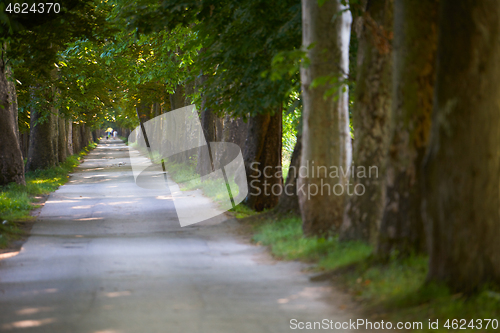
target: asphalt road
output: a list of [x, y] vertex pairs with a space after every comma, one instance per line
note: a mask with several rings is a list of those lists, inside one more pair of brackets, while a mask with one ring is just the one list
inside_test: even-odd
[[[29, 238], [18, 255], [0, 261], [0, 330], [8, 332], [95, 333], [142, 332], [192, 333], [257, 332], [291, 332], [290, 320], [305, 321], [329, 320], [344, 321], [355, 318], [347, 296], [335, 290], [327, 283], [312, 283], [302, 271], [305, 264], [277, 262], [270, 258], [263, 247], [250, 244], [244, 235], [238, 234], [238, 222], [226, 221], [224, 215], [209, 222], [180, 228], [170, 193], [164, 190], [145, 190], [134, 185], [127, 148], [120, 140], [102, 142], [75, 171], [69, 182], [49, 197]], [[200, 199], [198, 194], [193, 194], [193, 205]]]

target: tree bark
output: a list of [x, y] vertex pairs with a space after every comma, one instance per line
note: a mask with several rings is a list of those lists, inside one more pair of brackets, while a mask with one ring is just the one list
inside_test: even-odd
[[24, 168], [24, 164], [19, 142], [18, 137], [17, 106], [12, 103], [13, 97], [13, 91], [15, 91], [15, 86], [9, 84], [6, 74], [7, 69], [0, 56], [0, 133], [1, 137], [0, 152], [0, 185], [5, 185], [12, 182], [25, 185]]
[[57, 160], [56, 153], [54, 150], [54, 136], [56, 121], [56, 117], [52, 114], [47, 115], [45, 120], [41, 120], [43, 111], [32, 109], [30, 117], [30, 139], [27, 165], [26, 167], [27, 171], [33, 171], [39, 169], [46, 169], [57, 165]]
[[[216, 114], [212, 110], [208, 108], [203, 108], [205, 103], [202, 103], [201, 120], [201, 125], [207, 145], [211, 142], [217, 142]], [[203, 145], [198, 150], [198, 157], [196, 171], [201, 175], [206, 175], [214, 170], [214, 166], [212, 162], [212, 157], [209, 155], [214, 153], [210, 151], [209, 146]]]
[[387, 170], [386, 207], [382, 220], [378, 245], [376, 252], [381, 257], [388, 257], [394, 252], [404, 255], [425, 251], [425, 236], [421, 210], [421, 188], [422, 180], [420, 171], [428, 140], [431, 124], [431, 118], [435, 77], [436, 52], [438, 35], [438, 0], [424, 0], [416, 2], [411, 0], [395, 1], [394, 54], [394, 75], [392, 121], [392, 140], [390, 146]]
[[[217, 129], [216, 122], [218, 117], [213, 111], [213, 110], [206, 105], [206, 99], [202, 96], [200, 121], [204, 136], [207, 145], [200, 146], [198, 150], [198, 157], [197, 161], [196, 172], [201, 175], [206, 175], [213, 171], [214, 167], [212, 159], [216, 157], [209, 155], [214, 153], [208, 148], [210, 148], [210, 142], [218, 142], [217, 133]], [[200, 79], [200, 84], [203, 84], [206, 80], [206, 75], [201, 74]]]
[[300, 215], [300, 209], [298, 197], [297, 192], [297, 184], [298, 174], [300, 166], [300, 160], [302, 149], [302, 136], [298, 134], [297, 139], [291, 158], [290, 166], [287, 177], [286, 182], [283, 188], [283, 192], [281, 193], [278, 204], [275, 209], [276, 213]]
[[178, 85], [176, 88], [175, 92], [169, 96], [170, 98], [171, 109], [174, 110], [185, 106], [186, 98], [185, 100], [184, 92], [184, 88], [182, 85]]
[[[351, 141], [349, 133], [348, 106], [347, 90], [339, 86], [334, 88], [334, 94], [325, 98], [325, 94], [332, 86], [328, 84], [312, 87], [313, 80], [330, 74], [343, 81], [348, 70], [348, 52], [351, 21], [351, 15], [349, 11], [340, 12], [344, 9], [340, 0], [327, 1], [320, 7], [317, 0], [302, 0], [303, 47], [309, 48], [307, 52], [311, 64], [307, 67], [302, 67], [301, 72], [303, 107], [303, 120], [301, 168], [309, 171], [299, 173], [298, 191], [304, 231], [305, 235], [324, 235], [338, 229], [342, 222], [344, 206], [344, 197], [343, 192], [347, 178], [340, 171], [337, 177], [330, 177], [328, 169], [332, 167], [347, 172], [351, 158]], [[311, 166], [315, 170], [312, 174]]]
[[81, 150], [81, 138], [80, 140], [81, 134], [80, 135], [81, 128], [81, 124], [73, 124], [72, 127], [72, 136], [73, 150], [73, 154], [78, 154]]
[[60, 163], [62, 163], [66, 160], [67, 156], [67, 145], [68, 147], [67, 140], [66, 123], [67, 123], [66, 119], [62, 117], [58, 117], [58, 130], [59, 128], [58, 135], [58, 159]]
[[248, 123], [244, 122], [242, 117], [231, 118], [228, 114], [224, 120], [223, 132], [221, 136], [223, 136], [218, 140], [222, 139], [225, 142], [230, 142], [236, 144], [240, 147], [242, 151], [244, 150], [245, 142], [247, 136], [248, 128]]
[[246, 205], [255, 210], [258, 211], [275, 207], [278, 202], [282, 184], [281, 167], [281, 142], [282, 120], [282, 113], [280, 109], [273, 117], [269, 114], [260, 115], [250, 118], [248, 128], [248, 132], [243, 155], [247, 178], [249, 192], [245, 201]]
[[384, 178], [389, 140], [389, 130], [391, 110], [392, 68], [392, 45], [393, 2], [389, 0], [369, 0], [366, 5], [366, 9], [362, 16], [357, 18], [359, 26], [358, 34], [358, 64], [354, 106], [352, 111], [354, 134], [353, 166], [351, 176], [352, 184], [347, 184], [348, 191], [345, 215], [340, 235], [340, 240], [360, 240], [376, 246], [380, 224], [384, 209], [385, 197], [385, 183]]
[[68, 120], [66, 123], [66, 131], [68, 140], [67, 141], [67, 155], [72, 155], [76, 152], [74, 152], [73, 143], [73, 124], [72, 120]]
[[446, 283], [452, 291], [469, 292], [476, 290], [483, 284], [500, 286], [500, 137], [500, 45], [500, 2], [493, 0], [466, 0], [458, 2], [451, 0], [440, 0], [440, 7], [437, 74], [431, 134], [428, 152], [424, 162], [424, 195], [425, 219], [430, 235], [430, 256], [428, 280]]

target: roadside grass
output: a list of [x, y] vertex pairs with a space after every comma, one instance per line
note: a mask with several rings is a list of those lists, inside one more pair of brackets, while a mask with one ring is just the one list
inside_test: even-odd
[[86, 155], [89, 151], [98, 145], [93, 143], [86, 147], [78, 154], [70, 156], [65, 161], [58, 166], [43, 170], [38, 170], [26, 173], [25, 177], [26, 181], [26, 186], [19, 185], [14, 182], [0, 188], [0, 248], [5, 248], [8, 244], [10, 240], [16, 239], [22, 235], [22, 231], [19, 226], [20, 223], [34, 219], [29, 212], [36, 207], [37, 197], [48, 194], [56, 190], [60, 186], [67, 182], [69, 173], [78, 165], [81, 158]]
[[259, 223], [255, 230], [253, 241], [259, 244], [269, 246], [272, 254], [280, 259], [291, 260], [299, 260], [316, 263], [316, 271], [322, 271], [329, 270], [359, 262], [370, 256], [372, 248], [362, 243], [348, 242], [350, 243], [339, 243], [337, 237], [332, 237], [327, 239], [316, 237], [304, 237], [302, 232], [301, 221], [300, 217], [284, 217], [274, 221], [268, 219], [266, 223]]
[[[428, 257], [421, 255], [415, 255], [404, 258], [394, 257], [385, 262], [378, 261], [373, 255], [372, 248], [362, 243], [356, 242], [340, 243], [336, 237], [327, 238], [303, 237], [300, 217], [283, 217], [270, 217], [253, 225], [254, 235], [252, 240], [258, 244], [267, 245], [275, 258], [286, 260], [298, 260], [314, 264], [313, 271], [320, 273], [312, 280], [334, 279], [356, 299], [362, 303], [367, 316], [371, 321], [410, 322], [422, 322], [422, 331], [443, 332], [472, 330], [471, 319], [475, 327], [474, 331], [483, 332], [497, 331], [500, 326], [500, 293], [496, 290], [486, 288], [473, 295], [465, 295], [453, 293], [441, 285], [425, 283], [428, 268]], [[429, 328], [429, 320], [434, 323], [437, 319], [439, 325], [437, 330]], [[487, 323], [486, 319], [496, 319], [489, 323], [489, 328], [485, 329]], [[478, 319], [482, 319], [482, 329], [480, 325]], [[448, 320], [449, 328], [444, 326]]]

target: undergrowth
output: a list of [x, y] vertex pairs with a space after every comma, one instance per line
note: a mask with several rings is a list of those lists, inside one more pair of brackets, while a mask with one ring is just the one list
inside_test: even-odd
[[[403, 258], [396, 256], [384, 262], [374, 259], [372, 248], [362, 243], [354, 242], [340, 243], [336, 237], [324, 238], [303, 236], [300, 217], [282, 217], [277, 219], [270, 218], [254, 226], [253, 241], [268, 246], [275, 257], [286, 260], [300, 260], [314, 264], [314, 270], [329, 278], [334, 278], [358, 300], [363, 303], [368, 318], [373, 321], [409, 322], [422, 322], [422, 331], [443, 332], [473, 330], [478, 332], [497, 331], [500, 326], [500, 293], [494, 289], [485, 288], [472, 295], [465, 295], [450, 292], [445, 286], [426, 282], [428, 259], [425, 255], [414, 255]], [[438, 320], [438, 330], [429, 329], [429, 320], [434, 323]], [[486, 330], [487, 319], [497, 319], [491, 322]], [[449, 327], [445, 327], [447, 320]]]

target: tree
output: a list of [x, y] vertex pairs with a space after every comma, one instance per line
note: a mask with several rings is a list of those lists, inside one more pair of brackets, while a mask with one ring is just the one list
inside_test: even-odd
[[[34, 171], [38, 169], [44, 169], [58, 165], [57, 149], [58, 149], [57, 145], [54, 145], [54, 138], [57, 138], [57, 129], [58, 123], [57, 116], [54, 112], [54, 110], [45, 110], [40, 104], [38, 108], [34, 107], [31, 111], [30, 116], [30, 138], [27, 163], [26, 168], [27, 171]], [[50, 95], [52, 93], [51, 89], [45, 89], [38, 87], [33, 89], [33, 95], [41, 91], [47, 99], [48, 103], [53, 101]]]
[[499, 207], [500, 197], [500, 104], [498, 93], [500, 86], [500, 3], [493, 0], [466, 0], [459, 3], [452, 0], [441, 0], [440, 5], [439, 29], [440, 33], [438, 42], [436, 87], [429, 147], [424, 163], [424, 193], [425, 221], [429, 231], [430, 255], [428, 280], [446, 283], [453, 291], [470, 292], [485, 283], [500, 285], [500, 258], [499, 253], [500, 225]]
[[[388, 0], [368, 0], [361, 16], [356, 19], [360, 21], [358, 27], [358, 66], [352, 120], [354, 129], [353, 172], [350, 176], [354, 183], [348, 185], [351, 189], [347, 199], [346, 209], [340, 237], [344, 240], [361, 240], [375, 245], [378, 239], [378, 234], [380, 223], [384, 209], [385, 197], [385, 167], [389, 142], [389, 133], [392, 93], [392, 42], [393, 2]], [[377, 171], [372, 173], [372, 169]]]
[[[303, 122], [301, 167], [309, 169], [307, 173], [299, 173], [298, 189], [304, 234], [309, 235], [324, 235], [341, 226], [343, 213], [344, 198], [339, 189], [343, 190], [346, 179], [339, 170], [337, 176], [330, 177], [329, 170], [330, 166], [347, 173], [351, 158], [351, 148], [346, 87], [342, 84], [348, 69], [348, 46], [350, 33], [351, 15], [338, 0], [326, 1], [320, 6], [317, 0], [302, 0], [303, 47], [308, 49], [307, 53], [310, 63], [308, 67], [304, 66], [301, 71], [303, 110]], [[340, 84], [333, 87], [329, 84], [315, 85], [315, 81], [329, 75], [337, 79]], [[333, 89], [333, 93], [326, 97], [325, 93]]]
[[[9, 60], [15, 63], [14, 71], [17, 77], [23, 77], [22, 81], [25, 88], [19, 95], [19, 104], [23, 106], [23, 110], [30, 113], [30, 131], [36, 131], [30, 135], [30, 147], [28, 157], [27, 170], [43, 167], [49, 167], [57, 164], [59, 159], [59, 151], [58, 144], [60, 140], [58, 135], [65, 135], [65, 131], [60, 131], [57, 117], [59, 109], [55, 101], [55, 84], [54, 65], [57, 61], [58, 51], [65, 48], [66, 44], [80, 37], [88, 37], [92, 39], [95, 25], [103, 22], [104, 15], [94, 1], [89, 0], [85, 1], [69, 0], [61, 8], [60, 13], [52, 13], [45, 15], [38, 15], [33, 13], [23, 14], [11, 14], [8, 20], [3, 19], [0, 38], [8, 42], [7, 53]], [[52, 105], [47, 105], [47, 101], [51, 101]], [[43, 146], [49, 143], [51, 147]], [[30, 5], [33, 1], [27, 1]]]
[[429, 138], [435, 79], [435, 69], [438, 32], [438, 0], [422, 0], [417, 3], [410, 0], [395, 1], [394, 54], [394, 71], [392, 121], [392, 131], [387, 170], [386, 208], [382, 219], [377, 252], [379, 256], [386, 257], [396, 250], [401, 255], [425, 251], [425, 238], [421, 210], [421, 185], [422, 181], [421, 166]]
[[15, 93], [15, 85], [7, 81], [13, 77], [7, 77], [7, 70], [6, 65], [3, 60], [3, 48], [2, 50], [2, 56], [0, 60], [0, 133], [2, 133], [2, 143], [0, 146], [0, 185], [5, 185], [11, 182], [25, 185], [24, 170], [24, 164], [20, 147], [19, 142], [17, 118], [17, 105], [14, 104], [13, 97]]
[[[281, 80], [272, 80], [267, 76], [262, 74], [270, 70], [273, 57], [280, 52], [300, 48], [300, 5], [297, 0], [282, 0], [271, 2], [263, 0], [251, 0], [237, 1], [231, 0], [217, 1], [209, 0], [197, 1], [165, 0], [160, 2], [142, 1], [123, 1], [123, 16], [130, 18], [130, 27], [137, 28], [140, 34], [167, 28], [171, 30], [179, 25], [192, 28], [203, 48], [193, 64], [193, 73], [202, 73], [207, 76], [199, 86], [204, 104], [203, 110], [209, 109], [219, 115], [223, 113], [248, 118], [248, 136], [246, 142], [252, 147], [245, 147], [244, 152], [245, 167], [248, 175], [254, 173], [262, 176], [264, 168], [272, 168], [271, 177], [266, 177], [266, 183], [262, 177], [252, 178], [248, 177], [248, 181], [253, 181], [246, 204], [255, 209], [271, 208], [278, 202], [279, 192], [275, 185], [281, 186], [282, 179], [279, 172], [281, 165], [281, 112], [290, 97], [290, 91], [295, 73]], [[267, 131], [268, 122], [273, 130]], [[269, 189], [274, 186], [274, 195]], [[258, 170], [251, 170], [251, 166], [255, 162], [253, 166]], [[200, 104], [200, 98], [195, 103]]]

